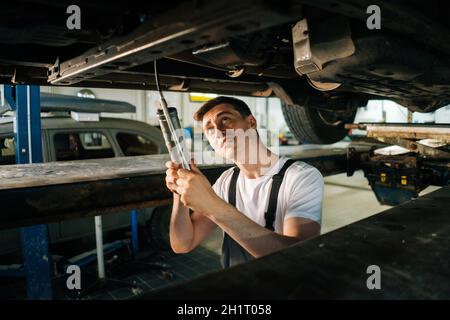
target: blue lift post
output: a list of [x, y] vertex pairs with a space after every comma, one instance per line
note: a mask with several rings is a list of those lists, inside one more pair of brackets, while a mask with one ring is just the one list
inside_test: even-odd
[[[10, 85], [1, 85], [1, 95], [0, 114], [10, 111], [16, 111], [16, 104], [15, 100], [13, 96], [13, 87]], [[2, 266], [2, 269], [0, 271], [0, 277], [25, 277], [24, 269], [22, 265], [11, 265], [9, 266]], [[15, 94], [15, 89], [14, 92]]]
[[[42, 151], [41, 124], [40, 111], [40, 90], [39, 86], [31, 86], [19, 85], [15, 87], [16, 93], [15, 102], [16, 116], [14, 126], [15, 150], [16, 164], [35, 163], [43, 162]], [[53, 299], [52, 277], [53, 273], [52, 266], [52, 260], [49, 250], [48, 229], [47, 225], [38, 225], [34, 226], [21, 228], [21, 237], [23, 261], [27, 287], [27, 297], [34, 300], [41, 299]]]
[[138, 223], [138, 211], [134, 208], [131, 212], [131, 231], [132, 235], [131, 240], [132, 254], [135, 259], [136, 259], [139, 252], [138, 231], [139, 224]]

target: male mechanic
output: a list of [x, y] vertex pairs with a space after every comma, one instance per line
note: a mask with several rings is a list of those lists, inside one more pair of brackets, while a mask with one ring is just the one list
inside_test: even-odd
[[[236, 166], [225, 171], [212, 186], [195, 164], [191, 162], [192, 171], [185, 170], [171, 161], [167, 162], [166, 185], [173, 193], [173, 209], [170, 224], [170, 240], [172, 249], [177, 253], [187, 253], [196, 248], [209, 233], [218, 226], [225, 232], [222, 248], [222, 266], [228, 267], [269, 254], [320, 234], [323, 191], [323, 177], [317, 169], [301, 161], [297, 161], [275, 154], [265, 147], [256, 131], [257, 123], [246, 103], [238, 99], [229, 97], [218, 97], [205, 103], [194, 115], [194, 119], [201, 122], [205, 135], [217, 154], [234, 162]], [[245, 135], [245, 139], [240, 139], [239, 135]]]

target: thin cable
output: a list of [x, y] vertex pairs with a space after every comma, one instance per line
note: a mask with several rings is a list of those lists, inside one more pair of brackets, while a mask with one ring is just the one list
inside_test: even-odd
[[157, 60], [154, 60], [154, 73], [156, 84], [157, 90], [159, 94], [161, 99], [165, 99], [164, 98], [160, 89], [159, 82], [159, 78], [157, 70]]

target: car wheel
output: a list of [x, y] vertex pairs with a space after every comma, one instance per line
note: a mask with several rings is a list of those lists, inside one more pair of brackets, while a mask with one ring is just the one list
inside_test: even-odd
[[152, 212], [150, 217], [146, 223], [149, 234], [150, 244], [155, 249], [163, 251], [167, 251], [171, 250], [169, 234], [169, 227], [172, 208], [173, 207], [170, 205], [155, 208]]
[[309, 99], [307, 98], [300, 103], [293, 105], [288, 105], [282, 104], [282, 111], [286, 122], [291, 132], [298, 141], [302, 144], [329, 144], [337, 142], [343, 139], [348, 133], [344, 126], [347, 123], [353, 123], [358, 108], [352, 102], [350, 106], [344, 110], [335, 110], [331, 111], [310, 107]]

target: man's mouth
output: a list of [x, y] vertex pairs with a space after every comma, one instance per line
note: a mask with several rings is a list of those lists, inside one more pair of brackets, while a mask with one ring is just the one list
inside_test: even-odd
[[220, 148], [223, 148], [225, 145], [227, 141], [226, 137], [223, 138], [219, 140], [219, 144]]

